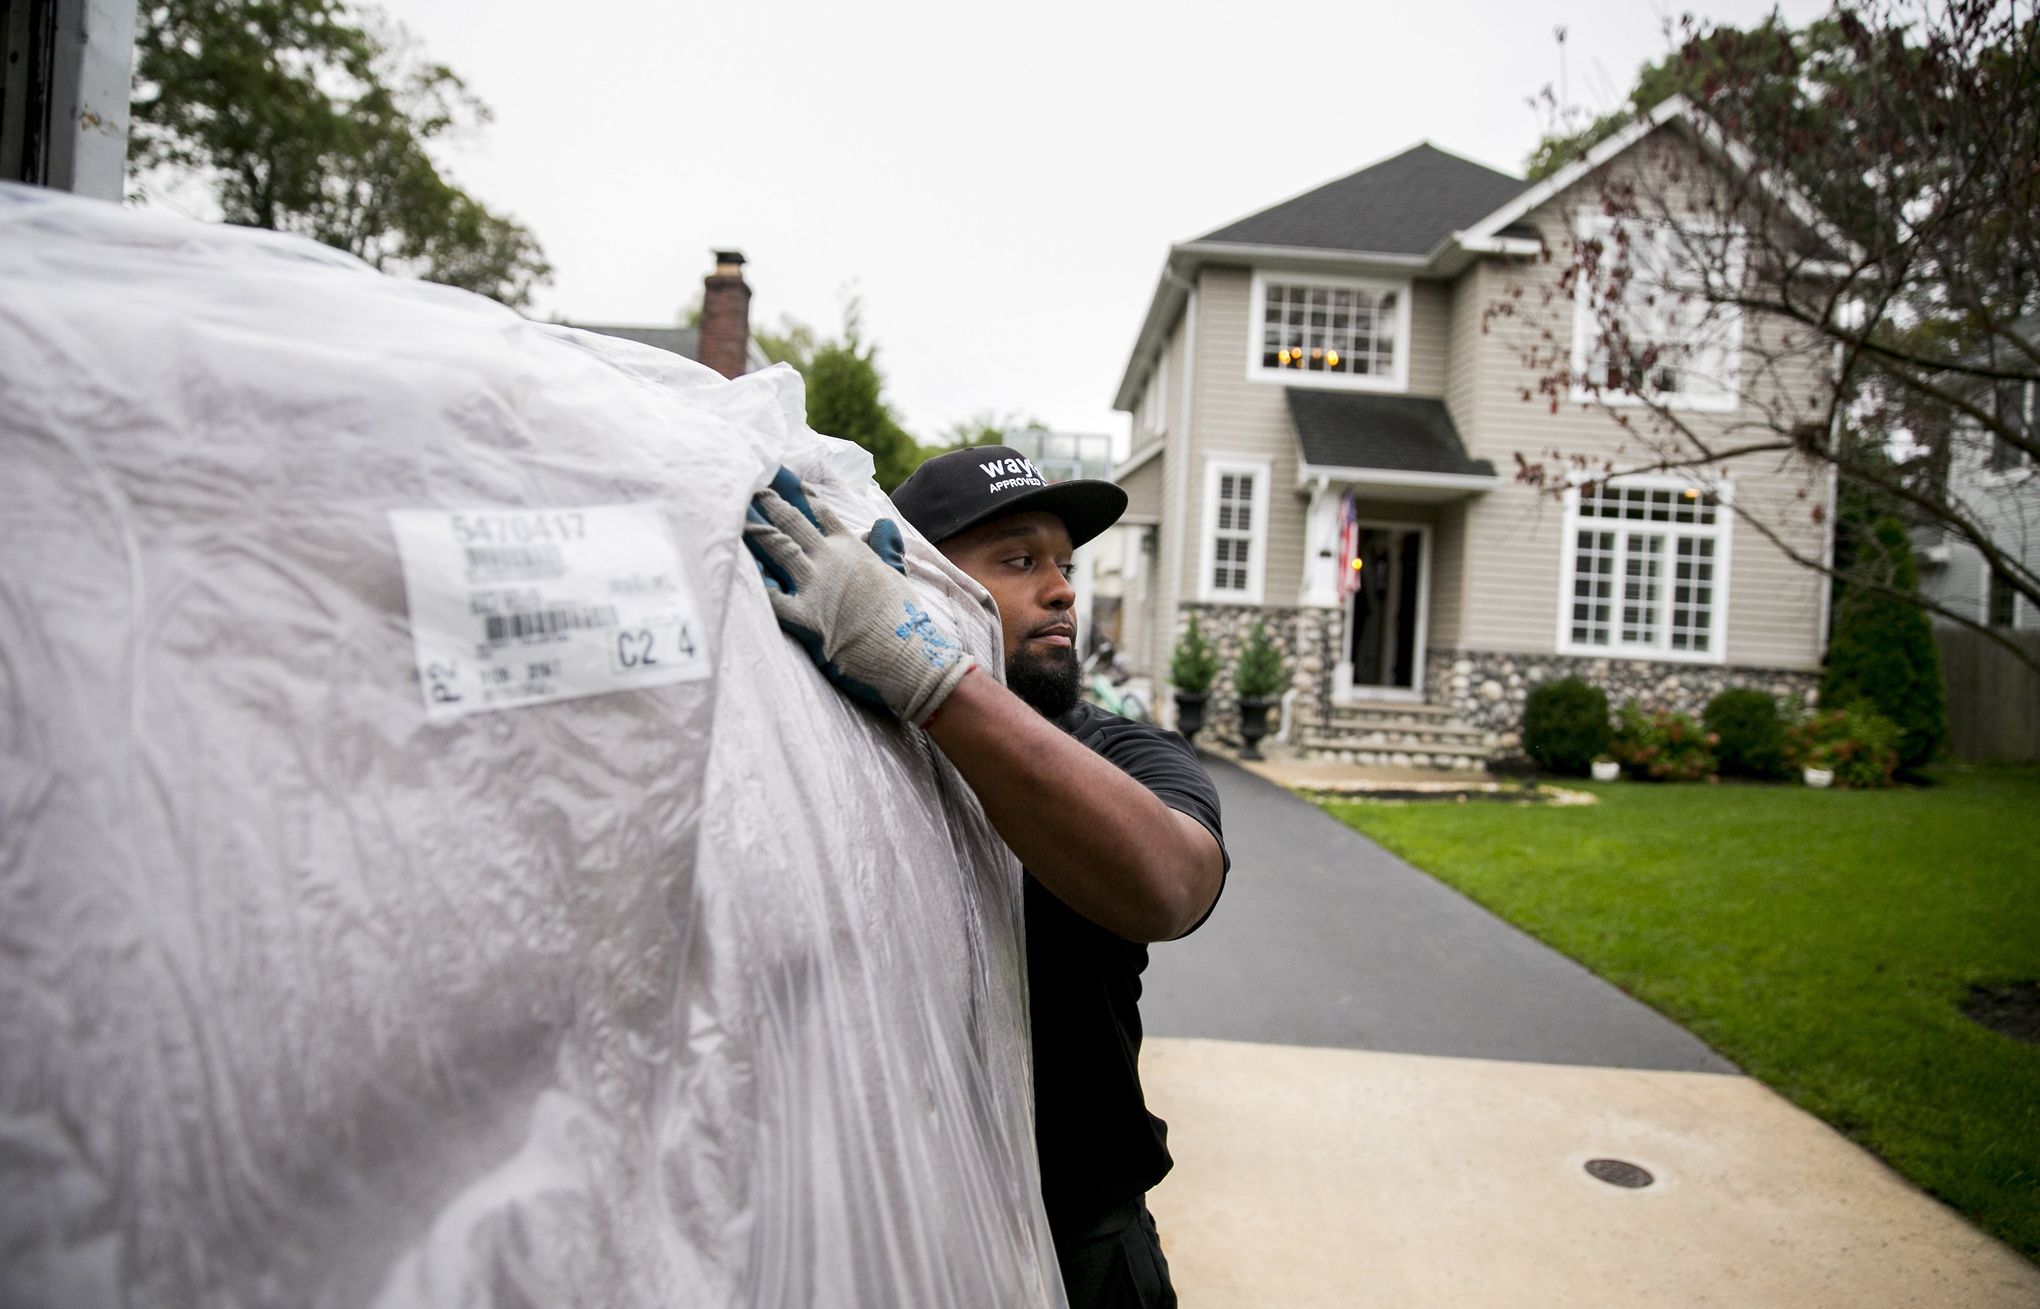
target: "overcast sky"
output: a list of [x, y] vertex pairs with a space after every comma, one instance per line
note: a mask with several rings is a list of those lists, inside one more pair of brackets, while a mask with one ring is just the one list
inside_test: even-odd
[[[495, 109], [493, 126], [447, 153], [456, 180], [533, 229], [557, 272], [535, 303], [537, 315], [586, 322], [671, 324], [696, 295], [714, 247], [744, 251], [756, 324], [789, 315], [833, 331], [853, 290], [902, 421], [922, 440], [981, 411], [1031, 416], [1063, 430], [1126, 433], [1110, 403], [1168, 247], [1422, 141], [1515, 173], [1543, 125], [1528, 100], [1560, 76], [1554, 27], [1566, 26], [1570, 101], [1597, 111], [1623, 98], [1639, 65], [1667, 49], [1662, 22], [1681, 8], [1652, 0], [1212, 5], [786, 3], [705, 5], [664, 0], [384, 0], [383, 7]], [[1761, 0], [1715, 0], [1700, 12], [1715, 20], [1747, 24], [1772, 7]], [[1825, 6], [1786, 0], [1780, 8], [1798, 26]]]

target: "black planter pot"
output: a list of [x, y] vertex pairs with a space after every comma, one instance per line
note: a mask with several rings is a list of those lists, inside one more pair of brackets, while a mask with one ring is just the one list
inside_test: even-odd
[[1240, 757], [1246, 760], [1259, 760], [1263, 758], [1258, 748], [1258, 742], [1266, 736], [1268, 728], [1268, 713], [1277, 702], [1274, 698], [1242, 696], [1239, 700], [1240, 721], [1243, 744]]
[[1203, 725], [1207, 695], [1203, 693], [1188, 693], [1179, 691], [1174, 694], [1176, 709], [1176, 729], [1186, 740], [1193, 741]]

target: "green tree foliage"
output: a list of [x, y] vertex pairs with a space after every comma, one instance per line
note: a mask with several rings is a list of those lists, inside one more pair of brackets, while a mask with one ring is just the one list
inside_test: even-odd
[[1770, 780], [1786, 776], [1789, 771], [1785, 724], [1779, 714], [1777, 702], [1769, 693], [1751, 688], [1736, 688], [1722, 691], [1706, 704], [1703, 720], [1706, 729], [1718, 739], [1715, 748], [1723, 774]]
[[1207, 694], [1218, 671], [1217, 653], [1202, 632], [1197, 616], [1193, 613], [1172, 651], [1170, 681], [1176, 692], [1191, 695]]
[[1569, 677], [1539, 684], [1527, 695], [1522, 726], [1525, 753], [1544, 771], [1567, 775], [1586, 775], [1593, 760], [1608, 751], [1612, 733], [1606, 693], [1576, 678]]
[[448, 67], [416, 58], [399, 35], [382, 35], [338, 0], [146, 0], [139, 9], [131, 155], [143, 198], [155, 184], [195, 178], [207, 188], [229, 222], [301, 234], [352, 253], [380, 269], [461, 287], [521, 308], [551, 272], [531, 232], [468, 194], [442, 174], [428, 147], [436, 140], [480, 127], [490, 113]]
[[806, 386], [807, 424], [816, 432], [853, 442], [872, 454], [878, 485], [889, 494], [927, 458], [927, 453], [901, 425], [883, 395], [884, 380], [877, 361], [877, 347], [863, 340], [860, 305], [854, 298], [846, 307], [842, 335], [824, 340], [804, 325], [785, 318], [780, 332], [766, 337], [760, 344], [775, 362], [787, 362], [802, 374]]
[[1894, 722], [1901, 731], [1897, 759], [1902, 768], [1915, 769], [1929, 761], [1945, 734], [1944, 690], [1929, 617], [1909, 598], [1916, 591], [1917, 579], [1908, 532], [1900, 521], [1888, 517], [1876, 521], [1864, 548], [1864, 581], [1845, 586], [1835, 619], [1827, 669], [1820, 694], [1823, 708], [1832, 710], [1863, 706]]
[[1264, 622], [1257, 620], [1235, 663], [1233, 680], [1235, 692], [1242, 698], [1264, 699], [1279, 695], [1289, 683], [1288, 670], [1283, 656], [1268, 637]]

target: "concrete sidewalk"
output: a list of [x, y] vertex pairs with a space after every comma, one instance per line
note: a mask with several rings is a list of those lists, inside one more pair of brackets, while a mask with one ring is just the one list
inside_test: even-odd
[[[1151, 1036], [1142, 1066], [1152, 1108], [1169, 1122], [1177, 1169], [1150, 1197], [1186, 1309], [1241, 1306], [2040, 1306], [2040, 1271], [1912, 1187], [1862, 1150], [1736, 1070], [1687, 1032], [1281, 789], [1213, 759], [1234, 870], [1216, 915], [1189, 940], [1154, 947], [1143, 1006]], [[1588, 1175], [1593, 1158], [1621, 1159], [1653, 1174], [1649, 1186], [1627, 1190]]]

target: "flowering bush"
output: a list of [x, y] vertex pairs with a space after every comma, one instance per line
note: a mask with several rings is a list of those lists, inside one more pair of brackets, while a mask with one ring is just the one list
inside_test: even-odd
[[1788, 751], [1798, 766], [1831, 769], [1839, 786], [1858, 788], [1892, 786], [1903, 730], [1886, 718], [1861, 704], [1814, 715], [1794, 725], [1788, 733]]
[[1634, 776], [1650, 780], [1693, 781], [1708, 778], [1716, 772], [1718, 735], [1706, 731], [1687, 714], [1665, 712], [1645, 714], [1630, 700], [1618, 712], [1611, 752]]

